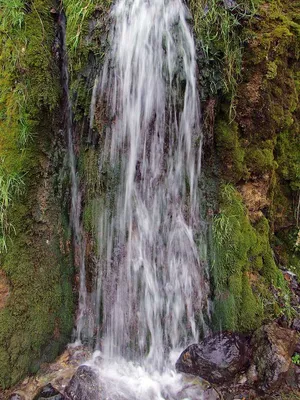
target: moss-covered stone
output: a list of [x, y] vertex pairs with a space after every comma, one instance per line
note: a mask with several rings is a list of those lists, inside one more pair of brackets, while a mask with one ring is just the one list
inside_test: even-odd
[[245, 163], [245, 151], [241, 144], [239, 137], [238, 130], [238, 125], [233, 121], [229, 123], [228, 117], [222, 117], [221, 112], [216, 124], [215, 131], [215, 137], [216, 147], [220, 161], [222, 170], [222, 173], [224, 177], [226, 176], [227, 180], [233, 182], [238, 182], [243, 178], [247, 177], [247, 171]]
[[[233, 52], [238, 42], [231, 40], [233, 35], [238, 35], [240, 42], [239, 54], [242, 58], [241, 64], [235, 63], [234, 80], [233, 96], [220, 86], [218, 91], [210, 91], [210, 96], [218, 95], [213, 112], [204, 110], [204, 117], [208, 112], [215, 117], [210, 119], [210, 124], [215, 122], [214, 137], [217, 161], [217, 173], [220, 178], [235, 185], [228, 192], [228, 185], [221, 187], [219, 195], [219, 210], [213, 221], [215, 257], [212, 266], [212, 276], [214, 291], [214, 324], [216, 328], [247, 330], [255, 329], [265, 318], [274, 318], [285, 313], [290, 315], [289, 290], [281, 272], [280, 268], [297, 269], [300, 261], [295, 247], [297, 232], [297, 206], [298, 202], [300, 149], [299, 142], [299, 40], [300, 2], [270, 0], [256, 2], [256, 10], [250, 17], [242, 20], [223, 41], [218, 42], [221, 32], [207, 37], [207, 33], [214, 32], [227, 21], [228, 15], [211, 27], [209, 17], [201, 28], [202, 19], [195, 18], [195, 30], [205, 34], [204, 40], [208, 47], [205, 54], [212, 55], [220, 44], [217, 59], [223, 82], [229, 79], [221, 69], [228, 65], [225, 55]], [[207, 7], [219, 17], [232, 11], [222, 9], [223, 5], [215, 3]], [[206, 76], [212, 76], [217, 69], [213, 56], [208, 66], [211, 70]], [[292, 244], [288, 245], [285, 239], [287, 232], [295, 232]], [[204, 126], [206, 135], [211, 136], [211, 127]], [[202, 14], [194, 14], [206, 16], [207, 9], [203, 8]], [[195, 7], [199, 7], [199, 3], [193, 3]]]
[[[212, 265], [212, 280], [214, 291], [214, 325], [216, 329], [222, 329], [246, 331], [254, 329], [260, 325], [264, 319], [276, 317], [279, 313], [280, 303], [287, 290], [282, 275], [275, 262], [270, 244], [270, 238], [269, 225], [267, 219], [263, 217], [253, 226], [250, 221], [241, 196], [232, 185], [224, 185], [220, 191], [220, 205], [219, 214], [214, 217], [213, 227], [214, 257]], [[272, 295], [271, 288], [275, 288]]]
[[28, 373], [36, 372], [41, 362], [52, 360], [69, 340], [73, 324], [72, 262], [70, 250], [70, 231], [63, 224], [66, 200], [58, 186], [59, 175], [63, 168], [64, 154], [58, 133], [60, 126], [56, 117], [59, 113], [60, 95], [59, 69], [52, 51], [55, 40], [56, 26], [49, 10], [57, 4], [51, 0], [35, 0], [29, 3], [24, 1], [10, 2], [5, 0], [0, 9], [1, 28], [0, 38], [0, 222], [1, 270], [5, 272], [10, 288], [5, 307], [0, 310], [0, 387], [5, 388], [15, 383]]
[[[73, 315], [74, 311], [72, 285], [73, 264], [70, 249], [70, 235], [64, 229], [62, 223], [61, 206], [56, 196], [53, 180], [53, 167], [37, 146], [34, 153], [36, 162], [32, 171], [28, 172], [24, 181], [26, 191], [9, 209], [8, 218], [14, 229], [7, 247], [7, 251], [2, 258], [2, 267], [9, 281], [11, 290], [5, 308], [0, 311], [0, 347], [2, 356], [6, 358], [0, 364], [0, 387], [4, 388], [18, 382], [25, 374], [36, 372], [41, 362], [51, 361], [69, 340], [73, 324]], [[50, 131], [48, 136], [45, 132], [35, 145], [40, 144], [53, 133]]]

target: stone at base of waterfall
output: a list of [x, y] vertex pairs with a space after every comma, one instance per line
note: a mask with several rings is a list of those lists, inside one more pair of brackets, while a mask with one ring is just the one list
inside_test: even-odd
[[182, 387], [178, 397], [175, 396], [176, 400], [185, 399], [185, 400], [202, 398], [200, 399], [204, 400], [219, 400], [219, 393], [212, 387], [210, 383], [197, 376], [192, 375], [183, 373], [182, 376]]
[[96, 371], [92, 367], [85, 365], [81, 365], [77, 370], [75, 374], [66, 388], [64, 393], [66, 400], [97, 400], [101, 399], [100, 383], [98, 375]]
[[253, 365], [255, 365], [257, 373], [257, 384], [258, 388], [264, 391], [269, 391], [276, 390], [282, 383], [291, 366], [292, 361], [291, 358], [295, 350], [297, 342], [297, 333], [292, 330], [280, 327], [277, 323], [271, 323], [260, 328], [255, 332], [250, 343], [253, 349]]
[[63, 395], [56, 390], [51, 384], [47, 384], [49, 385], [44, 386], [34, 398], [34, 400], [63, 400], [65, 399]]
[[250, 363], [249, 339], [242, 335], [231, 333], [217, 333], [206, 338], [198, 344], [192, 344], [181, 354], [176, 364], [176, 371], [199, 376], [211, 383], [218, 384], [226, 384], [231, 382], [239, 374], [246, 370]]
[[9, 398], [9, 400], [24, 400], [24, 397], [17, 393], [13, 393]]

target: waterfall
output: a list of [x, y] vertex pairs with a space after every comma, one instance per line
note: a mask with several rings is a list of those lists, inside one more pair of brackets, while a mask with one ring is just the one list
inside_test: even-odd
[[79, 181], [76, 169], [76, 159], [74, 151], [73, 130], [73, 120], [72, 103], [70, 95], [69, 86], [70, 79], [69, 78], [68, 62], [66, 42], [66, 20], [64, 12], [59, 13], [59, 23], [61, 31], [61, 42], [62, 46], [61, 57], [62, 83], [64, 96], [65, 110], [65, 127], [69, 161], [71, 184], [71, 210], [70, 217], [75, 253], [75, 262], [79, 268], [79, 306], [77, 318], [76, 331], [74, 335], [79, 343], [80, 342], [84, 326], [87, 322], [87, 296], [86, 281], [85, 277], [86, 273], [85, 266], [85, 241], [82, 227], [80, 219], [81, 203], [81, 193], [79, 187]]
[[[199, 184], [200, 176], [202, 139], [200, 121], [200, 107], [197, 89], [195, 44], [187, 20], [189, 16], [188, 10], [181, 0], [118, 0], [111, 11], [110, 49], [101, 72], [95, 82], [91, 107], [91, 128], [97, 119], [101, 119], [99, 176], [103, 181], [103, 192], [100, 206], [96, 214], [98, 230], [98, 273], [94, 299], [94, 332], [97, 332], [96, 347], [104, 360], [110, 360], [100, 374], [115, 381], [110, 390], [131, 384], [134, 375], [151, 377], [161, 387], [154, 375], [167, 382], [166, 375], [170, 368], [170, 355], [187, 345], [198, 340], [199, 330], [206, 330], [203, 315], [206, 300], [203, 255], [200, 251], [201, 229]], [[164, 399], [159, 388], [154, 396], [143, 390], [138, 397], [136, 390], [129, 390], [125, 398]]]

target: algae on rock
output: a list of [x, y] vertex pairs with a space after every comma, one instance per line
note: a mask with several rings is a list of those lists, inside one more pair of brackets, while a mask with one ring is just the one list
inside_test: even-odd
[[61, 95], [58, 63], [54, 52], [56, 25], [50, 12], [51, 8], [56, 6], [56, 2], [51, 0], [35, 0], [29, 3], [24, 1], [11, 2], [6, 0], [1, 3], [0, 15], [1, 19], [0, 44], [0, 126], [1, 130], [0, 145], [0, 213], [1, 269], [5, 274], [10, 288], [5, 307], [0, 310], [0, 387], [5, 388], [17, 382], [24, 376], [37, 370], [41, 362], [52, 360], [69, 340], [73, 324], [72, 262], [69, 243], [70, 235], [68, 225], [64, 224], [64, 214], [67, 210], [67, 197], [59, 190], [56, 177], [63, 169], [64, 145], [60, 137], [59, 109]]

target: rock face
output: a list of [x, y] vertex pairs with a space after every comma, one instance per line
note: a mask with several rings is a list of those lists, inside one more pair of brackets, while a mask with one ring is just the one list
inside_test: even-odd
[[176, 364], [176, 371], [197, 375], [211, 383], [220, 384], [225, 384], [233, 380], [237, 374], [246, 369], [249, 365], [250, 355], [248, 339], [242, 335], [229, 333], [216, 334], [206, 338], [198, 344], [190, 345], [180, 356]]
[[35, 396], [33, 400], [42, 400], [46, 399], [51, 400], [64, 400], [64, 396], [60, 393], [50, 384], [48, 384], [40, 390], [40, 392]]
[[24, 396], [23, 398], [20, 394], [14, 393], [9, 397], [9, 400], [24, 400]]
[[101, 399], [100, 392], [100, 384], [97, 373], [89, 366], [83, 365], [78, 368], [75, 374], [72, 378], [69, 384], [66, 388], [64, 393], [67, 400], [97, 400]]
[[276, 322], [262, 327], [255, 332], [251, 341], [251, 345], [253, 348], [253, 365], [255, 366], [257, 373], [257, 385], [261, 390], [266, 391], [274, 390], [279, 387], [287, 373], [291, 365], [291, 357], [294, 353], [297, 341], [297, 337], [296, 332], [289, 329], [282, 328]]

